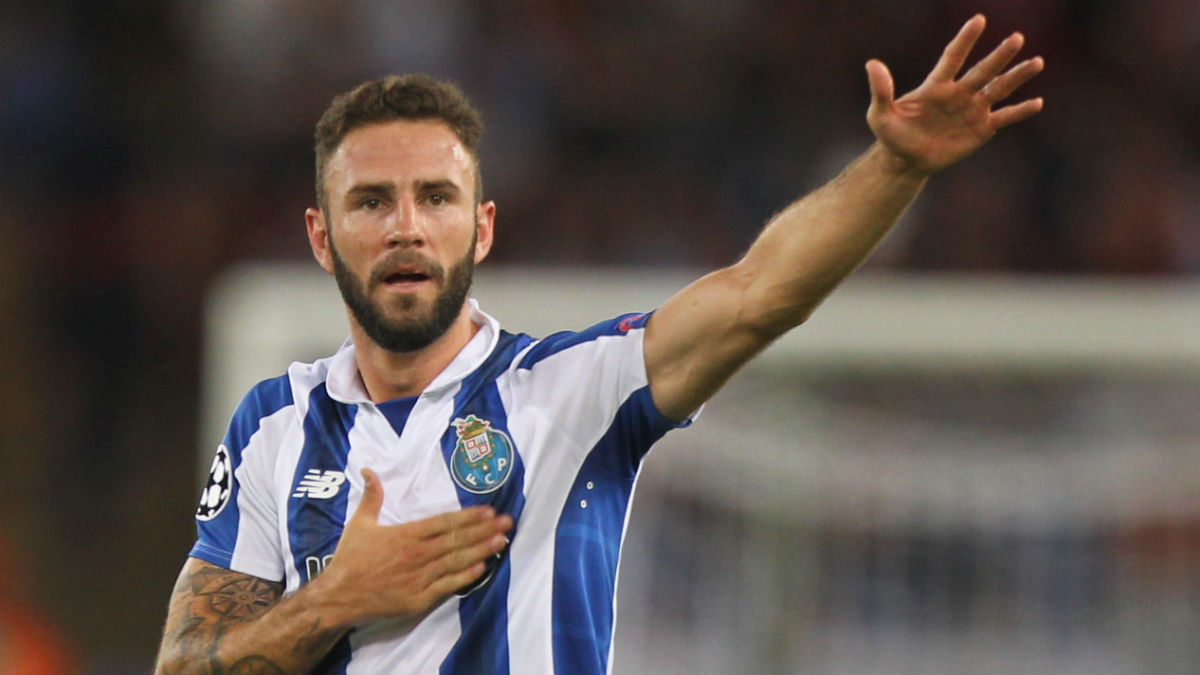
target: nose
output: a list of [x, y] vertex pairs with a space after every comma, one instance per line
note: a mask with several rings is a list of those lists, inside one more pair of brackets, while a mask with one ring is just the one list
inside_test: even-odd
[[418, 247], [424, 244], [425, 240], [423, 228], [419, 220], [417, 209], [410, 203], [402, 202], [392, 212], [388, 220], [388, 226], [385, 238], [386, 244], [389, 248], [396, 247], [401, 248]]

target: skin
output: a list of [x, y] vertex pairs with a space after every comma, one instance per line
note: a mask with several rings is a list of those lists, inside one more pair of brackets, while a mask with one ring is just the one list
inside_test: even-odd
[[[338, 224], [334, 238], [338, 254], [354, 274], [365, 280], [373, 269], [387, 268], [389, 256], [408, 255], [435, 261], [446, 270], [465, 255], [475, 232], [475, 263], [483, 261], [492, 246], [496, 208], [494, 202], [474, 203], [474, 160], [447, 125], [436, 120], [390, 122], [361, 128], [349, 133], [327, 163], [325, 187], [329, 206], [328, 220], [322, 211], [310, 207], [305, 214], [311, 248], [319, 264], [330, 274], [334, 271], [330, 223]], [[370, 397], [377, 402], [419, 394], [446, 367], [479, 328], [470, 319], [465, 303], [456, 320], [443, 337], [424, 349], [401, 353], [388, 351], [370, 340], [353, 316], [348, 314], [360, 371]], [[381, 285], [367, 290], [371, 298], [395, 318], [427, 314], [440, 285], [432, 280], [414, 284]]]
[[309, 672], [350, 629], [382, 618], [411, 616], [422, 612], [483, 575], [486, 560], [508, 544], [503, 533], [512, 528], [512, 520], [486, 507], [475, 507], [401, 525], [380, 525], [377, 518], [384, 496], [378, 477], [370, 469], [363, 471], [365, 486], [361, 504], [346, 526], [334, 556], [326, 571], [285, 600], [281, 598], [283, 586], [189, 557], [174, 588], [155, 673], [295, 673]]
[[1013, 34], [956, 80], [986, 23], [980, 14], [967, 22], [945, 49], [934, 69], [918, 88], [896, 100], [891, 75], [884, 64], [876, 59], [865, 64], [872, 98], [866, 117], [877, 141], [830, 183], [788, 206], [768, 224], [744, 257], [735, 264], [705, 276], [667, 301], [650, 320], [645, 338], [645, 355], [653, 400], [667, 417], [681, 420], [710, 398], [739, 367], [784, 333], [806, 320], [823, 299], [866, 258], [921, 190], [929, 175], [971, 154], [1005, 126], [1024, 120], [1042, 110], [1041, 98], [993, 110], [993, 106], [1041, 71], [1045, 63], [1038, 56], [1004, 70], [1024, 44], [1023, 35]]
[[[889, 69], [876, 59], [865, 64], [872, 99], [866, 117], [877, 141], [830, 183], [791, 204], [770, 222], [742, 260], [695, 281], [664, 304], [647, 323], [644, 348], [651, 393], [658, 408], [669, 417], [683, 419], [718, 390], [736, 370], [780, 335], [807, 319], [824, 298], [864, 260], [921, 190], [929, 175], [971, 154], [1002, 128], [1028, 118], [1042, 109], [1042, 99], [996, 107], [1044, 68], [1037, 56], [1008, 68], [1025, 41], [1019, 33], [1011, 35], [963, 74], [963, 68], [986, 23], [977, 15], [964, 25], [921, 86], [897, 99]], [[480, 507], [397, 526], [382, 526], [376, 521], [383, 494], [377, 476], [365, 469], [365, 494], [325, 572], [289, 598], [280, 600], [281, 586], [192, 559], [185, 565], [171, 601], [157, 672], [307, 672], [348, 629], [380, 618], [409, 616], [426, 610], [484, 573], [484, 560], [504, 547], [512, 519]], [[331, 237], [348, 268], [362, 280], [400, 254], [407, 260], [434, 260], [446, 268], [468, 251], [472, 234], [477, 237], [476, 263], [485, 257], [491, 246], [496, 205], [473, 203], [473, 158], [440, 122], [392, 122], [352, 131], [329, 162], [326, 185], [329, 215], [310, 208], [305, 216], [314, 256], [326, 271], [333, 272]], [[351, 331], [365, 388], [376, 402], [420, 393], [476, 333], [465, 306], [447, 333], [426, 348], [406, 353], [390, 352], [371, 342], [351, 315]], [[437, 281], [368, 287], [370, 298], [398, 319], [425, 316], [436, 293]]]
[[[290, 597], [281, 600], [282, 586], [191, 558], [185, 563], [171, 600], [156, 672], [298, 673], [310, 671], [350, 628], [385, 618], [400, 618], [420, 614], [484, 574], [486, 560], [508, 545], [504, 533], [513, 528], [512, 518], [481, 506], [402, 525], [380, 525], [376, 519], [384, 497], [377, 475], [364, 469], [364, 494], [359, 507], [345, 528], [327, 570]], [[405, 121], [364, 127], [349, 133], [327, 166], [328, 217], [316, 208], [305, 212], [313, 254], [326, 271], [333, 274], [333, 240], [344, 264], [364, 283], [376, 269], [427, 268], [430, 260], [446, 270], [468, 253], [474, 236], [476, 263], [491, 249], [495, 204], [474, 202], [474, 160], [444, 123], [427, 121]], [[464, 308], [443, 337], [423, 349], [406, 353], [389, 352], [370, 340], [353, 316], [348, 313], [359, 369], [369, 395], [376, 402], [420, 393], [478, 331]], [[367, 293], [392, 319], [426, 318], [442, 282], [431, 280], [367, 286]], [[396, 255], [406, 262], [396, 267]]]

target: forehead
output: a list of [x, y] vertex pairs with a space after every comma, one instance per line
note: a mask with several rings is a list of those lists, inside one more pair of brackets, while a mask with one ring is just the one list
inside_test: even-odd
[[450, 180], [468, 189], [472, 187], [474, 164], [473, 158], [449, 126], [440, 120], [398, 120], [361, 127], [348, 133], [328, 161], [326, 168], [326, 187], [334, 194], [361, 183], [386, 183], [405, 184], [416, 181], [431, 181]]

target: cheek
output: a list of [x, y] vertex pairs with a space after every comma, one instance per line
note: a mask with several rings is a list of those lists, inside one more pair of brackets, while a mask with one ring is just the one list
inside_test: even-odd
[[331, 234], [332, 244], [344, 260], [360, 256], [371, 248], [372, 242], [383, 241], [377, 223], [373, 223], [367, 219], [350, 217], [342, 220]]

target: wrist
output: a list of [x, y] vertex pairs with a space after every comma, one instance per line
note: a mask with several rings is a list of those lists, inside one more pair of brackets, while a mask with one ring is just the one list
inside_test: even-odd
[[338, 583], [336, 570], [331, 574], [327, 571], [315, 578], [299, 590], [297, 595], [303, 595], [303, 604], [319, 618], [322, 628], [331, 631], [344, 631], [360, 625], [364, 619], [361, 613], [361, 605], [354, 600], [349, 593], [343, 592], [342, 586]]
[[932, 171], [906, 157], [895, 152], [882, 142], [876, 139], [866, 154], [869, 161], [871, 161], [884, 173], [898, 178], [922, 181], [931, 175]]

